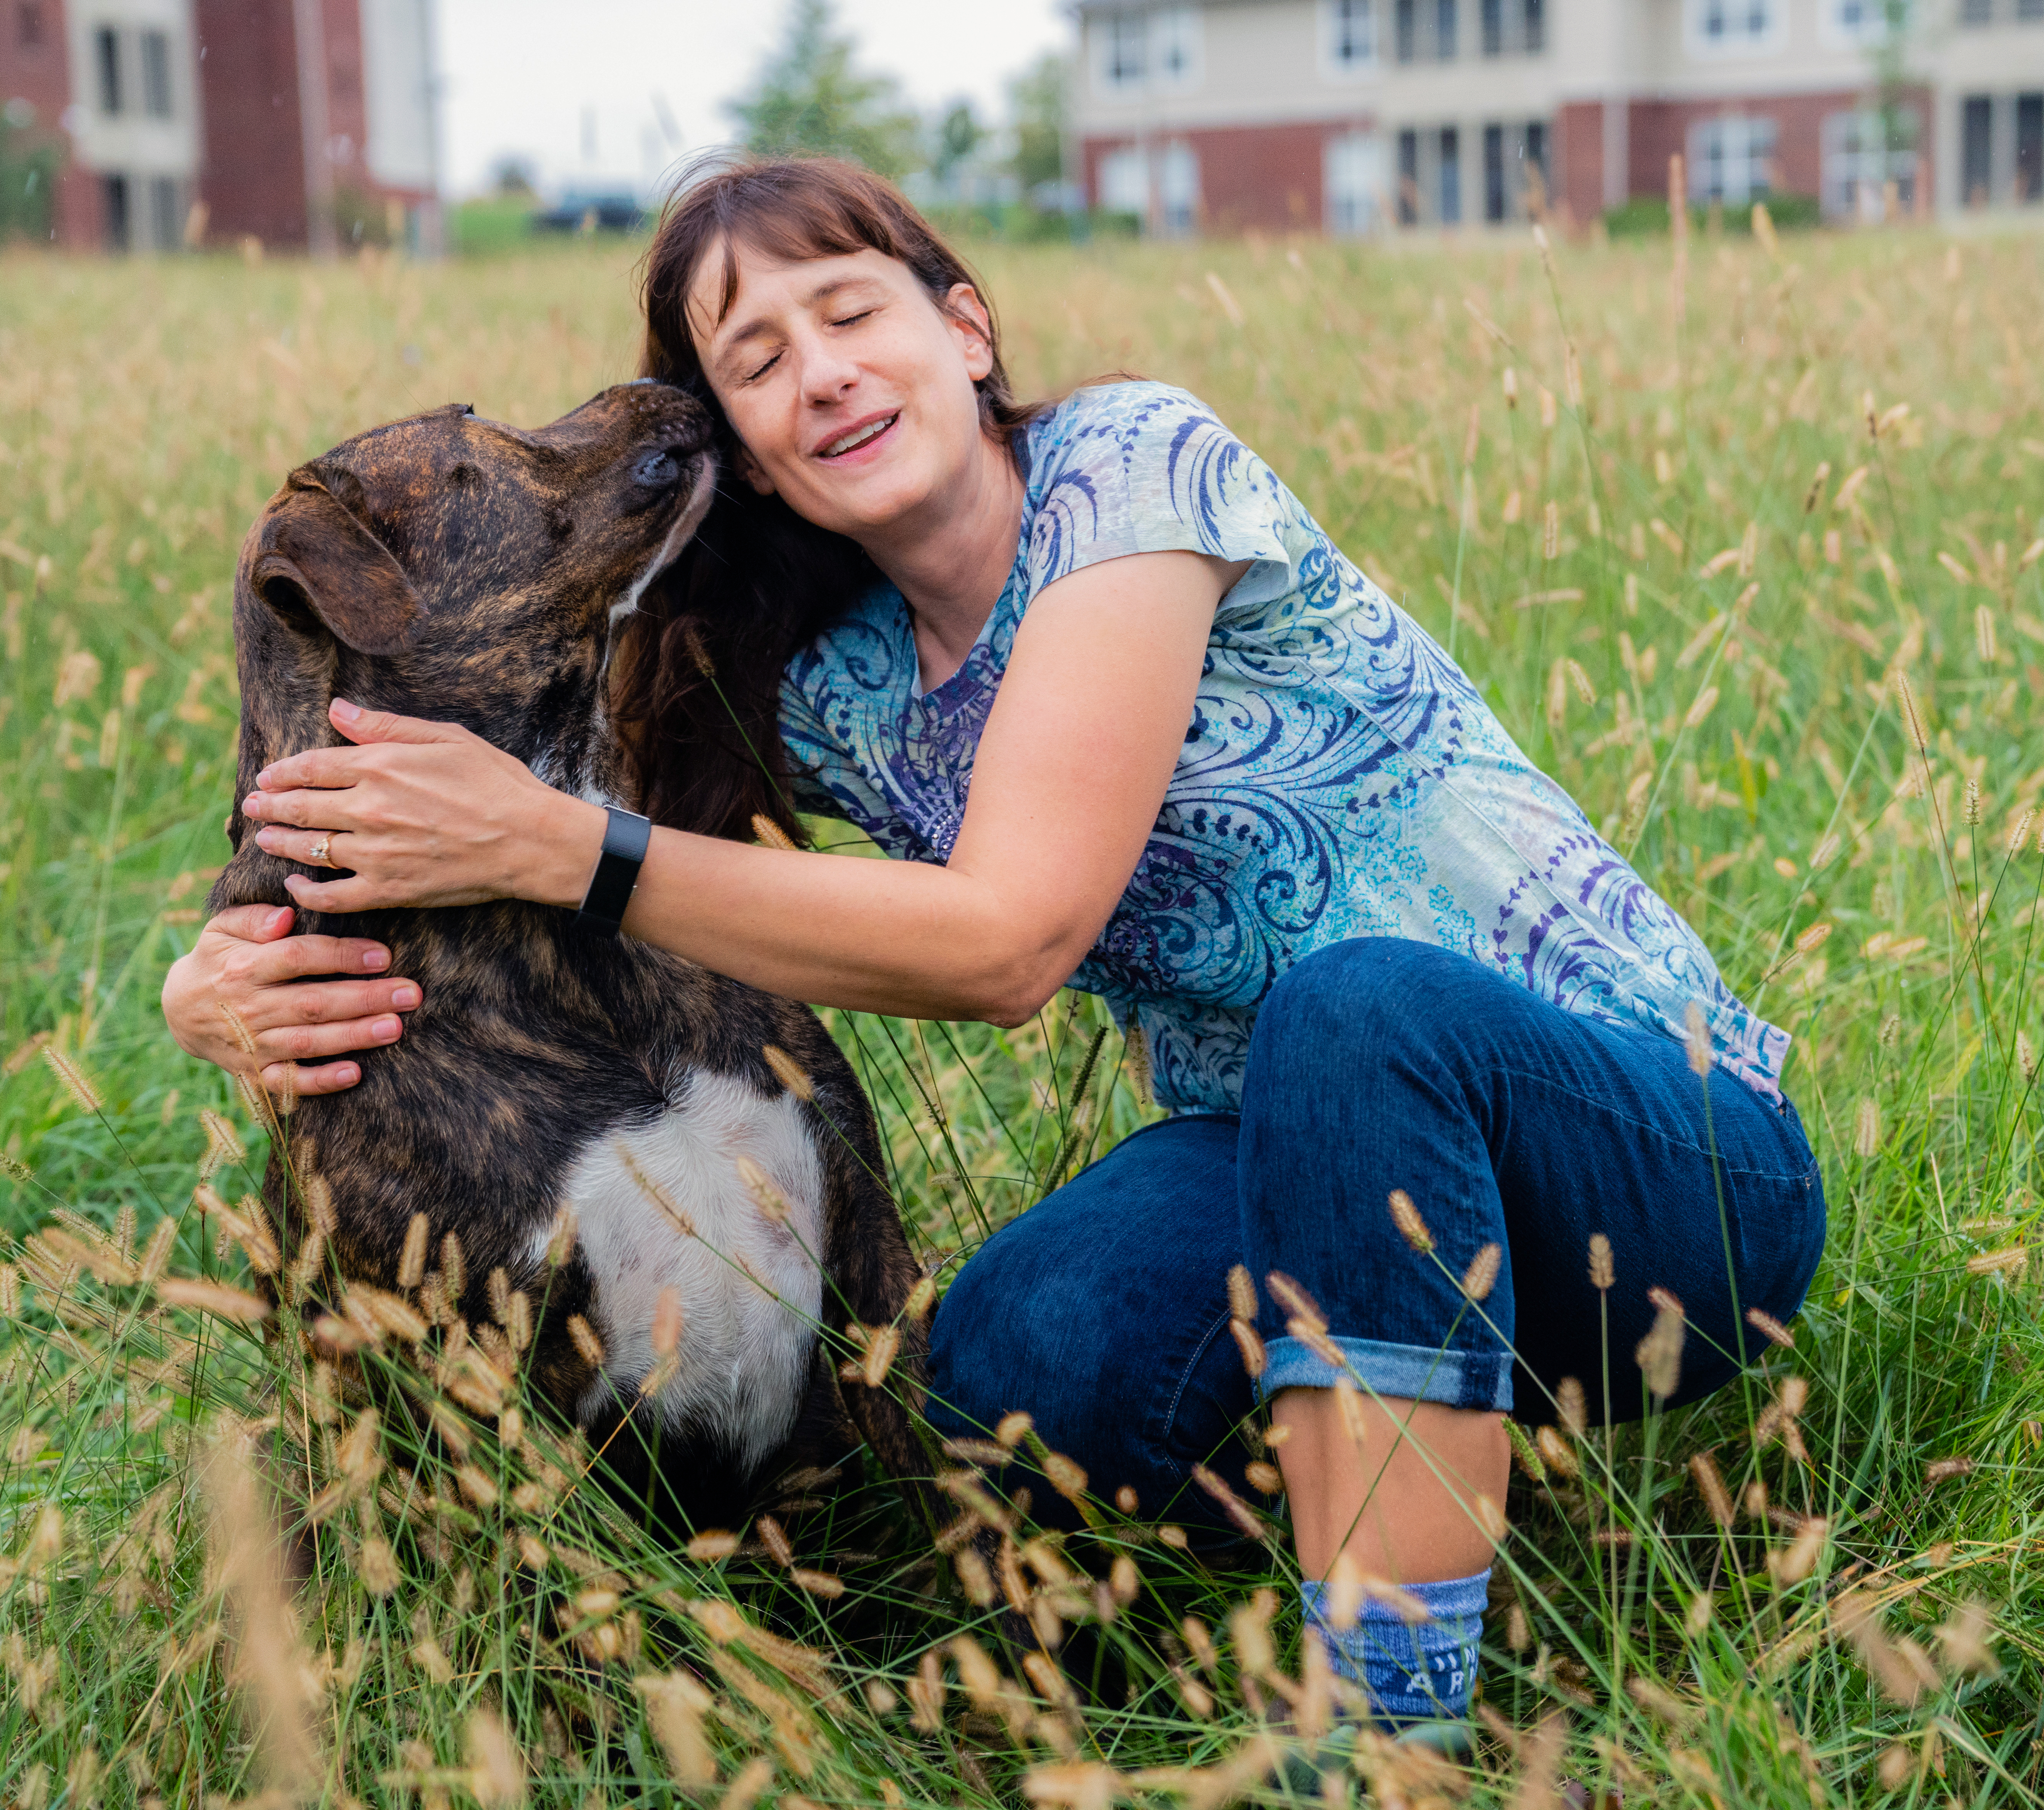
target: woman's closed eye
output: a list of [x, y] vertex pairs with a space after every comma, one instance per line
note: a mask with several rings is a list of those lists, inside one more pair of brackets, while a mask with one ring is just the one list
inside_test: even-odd
[[831, 325], [836, 327], [847, 327], [866, 318], [877, 311], [870, 307], [833, 321]]

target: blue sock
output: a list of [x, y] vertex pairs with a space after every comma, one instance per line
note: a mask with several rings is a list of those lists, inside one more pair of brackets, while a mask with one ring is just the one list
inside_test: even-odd
[[1388, 1607], [1368, 1598], [1355, 1624], [1344, 1631], [1330, 1624], [1323, 1606], [1327, 1587], [1320, 1581], [1303, 1581], [1301, 1591], [1307, 1625], [1323, 1642], [1332, 1671], [1365, 1689], [1374, 1717], [1394, 1729], [1420, 1720], [1458, 1719], [1466, 1714], [1476, 1676], [1489, 1569], [1469, 1578], [1404, 1586], [1429, 1612], [1430, 1620], [1410, 1627]]

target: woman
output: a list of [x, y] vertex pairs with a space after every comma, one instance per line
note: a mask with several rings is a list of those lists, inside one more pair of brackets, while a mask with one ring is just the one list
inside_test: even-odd
[[[1563, 1378], [1580, 1378], [1593, 1413], [1639, 1414], [1650, 1287], [1680, 1296], [1689, 1328], [1676, 1401], [1717, 1388], [1747, 1353], [1746, 1309], [1792, 1315], [1822, 1247], [1818, 1169], [1778, 1080], [1788, 1040], [1740, 1005], [1696, 938], [1516, 747], [1459, 669], [1337, 551], [1279, 479], [1193, 398], [1158, 383], [1111, 382], [1030, 409], [1012, 398], [988, 302], [964, 268], [890, 188], [840, 163], [730, 167], [705, 176], [670, 209], [649, 258], [647, 374], [697, 388], [718, 410], [732, 499], [628, 645], [624, 696], [658, 823], [624, 929], [740, 980], [810, 1001], [893, 1014], [1023, 1023], [1065, 984], [1099, 993], [1146, 1042], [1167, 1120], [1136, 1135], [993, 1238], [959, 1274], [934, 1327], [932, 1420], [959, 1433], [1027, 1407], [1047, 1441], [1153, 1513], [1219, 1514], [1186, 1480], [1201, 1461], [1240, 1481], [1255, 1389], [1270, 1399], [1309, 1620], [1387, 1723], [1460, 1716], [1466, 1704], [1492, 1550], [1479, 1498], [1504, 1499], [1506, 1411], [1545, 1420]], [[575, 907], [597, 863], [606, 817], [458, 728], [367, 715], [337, 701], [332, 721], [352, 744], [280, 762], [244, 807], [271, 851], [355, 870], [342, 882], [291, 881], [298, 904], [325, 912], [513, 897]], [[352, 1085], [352, 1051], [395, 1040], [419, 990], [402, 979], [298, 980], [387, 966], [386, 951], [345, 939], [286, 939], [291, 913], [252, 909], [217, 919], [166, 983], [166, 1013], [186, 1049], [231, 1064], [214, 1000], [229, 1000], [303, 1094]], [[829, 859], [739, 842], [756, 810], [795, 828], [792, 808], [849, 818], [900, 860]], [[1322, 1585], [1344, 1551], [1363, 1573], [1400, 1581], [1432, 1612], [1411, 1631], [1374, 1601], [1352, 1627], [1322, 1612]], [[1267, 1366], [1253, 1384], [1230, 1331], [1229, 1269], [1256, 1278]], [[1334, 1355], [1366, 1388], [1360, 1450], [1335, 1400]], [[1264, 1282], [1274, 1272], [1304, 1289], [1323, 1324], [1303, 1326]]]

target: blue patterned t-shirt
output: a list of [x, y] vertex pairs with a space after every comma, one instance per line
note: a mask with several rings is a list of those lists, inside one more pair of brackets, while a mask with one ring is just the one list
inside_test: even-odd
[[1142, 1028], [1160, 1102], [1178, 1109], [1235, 1110], [1258, 1005], [1280, 975], [1312, 951], [1349, 937], [1394, 935], [1460, 951], [1571, 1012], [1681, 1038], [1691, 1002], [1703, 1007], [1717, 1066], [1774, 1097], [1789, 1040], [1732, 995], [1695, 932], [1600, 838], [1567, 794], [1528, 762], [1466, 678], [1432, 639], [1347, 559], [1267, 466], [1187, 393], [1152, 382], [1083, 388], [1030, 425], [1021, 450], [1026, 490], [1018, 552], [1006, 589], [958, 672], [922, 694], [909, 609], [893, 586], [878, 586], [790, 663], [782, 693], [782, 727], [803, 810], [850, 820], [891, 855], [940, 863], [948, 859], [965, 812], [975, 751], [1025, 609], [1046, 586], [1085, 566], [1135, 553], [1185, 549], [1252, 564], [1217, 608], [1189, 728], [1156, 824], [1120, 903], [1070, 985], [1105, 997], [1120, 1024]]

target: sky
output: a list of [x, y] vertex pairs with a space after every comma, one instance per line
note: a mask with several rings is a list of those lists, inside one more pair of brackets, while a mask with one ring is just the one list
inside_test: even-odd
[[[607, 179], [648, 188], [676, 158], [728, 140], [732, 125], [719, 103], [744, 90], [782, 36], [786, 13], [780, 0], [440, 0], [444, 188], [452, 197], [483, 190], [500, 157], [521, 153], [537, 167], [544, 187]], [[967, 95], [989, 122], [1004, 117], [1005, 82], [1046, 50], [1066, 48], [1074, 29], [1060, 0], [837, 0], [839, 26], [858, 41], [859, 67], [897, 75], [909, 100], [924, 112]]]

